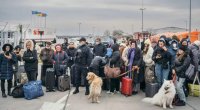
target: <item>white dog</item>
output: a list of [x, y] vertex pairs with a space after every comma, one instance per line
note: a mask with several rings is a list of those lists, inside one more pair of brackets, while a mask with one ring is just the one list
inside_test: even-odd
[[164, 80], [164, 82], [162, 86], [159, 90], [157, 94], [153, 95], [155, 96], [151, 98], [144, 98], [142, 101], [156, 105], [161, 106], [165, 109], [166, 109], [166, 106], [170, 106], [168, 107], [173, 108], [172, 103], [173, 100], [175, 96], [176, 92], [174, 84], [172, 80]]
[[101, 87], [103, 83], [101, 78], [96, 75], [92, 72], [89, 72], [86, 78], [87, 78], [88, 81], [90, 85], [90, 93], [88, 99], [92, 99], [92, 103], [99, 103], [100, 102], [99, 99], [101, 92], [102, 88], [101, 90]]

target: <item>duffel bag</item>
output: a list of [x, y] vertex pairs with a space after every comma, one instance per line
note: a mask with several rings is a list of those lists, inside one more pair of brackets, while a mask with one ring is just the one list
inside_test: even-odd
[[24, 97], [23, 84], [21, 84], [17, 86], [13, 89], [11, 95], [12, 93], [13, 98], [23, 98]]
[[41, 81], [31, 81], [25, 84], [24, 85], [23, 87], [25, 99], [26, 99], [30, 100], [44, 95], [42, 88], [42, 86]]

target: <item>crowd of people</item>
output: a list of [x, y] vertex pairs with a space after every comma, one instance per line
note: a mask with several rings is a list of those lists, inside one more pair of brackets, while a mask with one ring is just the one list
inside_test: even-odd
[[[116, 38], [113, 39], [113, 43], [106, 45], [102, 44], [100, 38], [96, 38], [94, 47], [92, 49], [87, 45], [86, 38], [80, 38], [78, 47], [75, 46], [74, 42], [68, 42], [68, 39], [66, 38], [63, 44], [59, 44], [55, 45], [55, 49], [51, 48], [51, 42], [47, 42], [45, 48], [40, 51], [39, 57], [43, 63], [41, 71], [41, 77], [44, 77], [46, 72], [47, 68], [55, 68], [55, 73], [56, 81], [57, 82], [58, 77], [66, 73], [65, 65], [71, 69], [75, 68], [71, 76], [71, 80], [73, 80], [73, 86], [75, 87], [75, 91], [73, 91], [73, 95], [79, 93], [79, 88], [82, 84], [82, 79], [84, 77], [85, 95], [89, 95], [89, 85], [86, 76], [89, 71], [93, 72], [100, 77], [105, 77], [104, 70], [104, 66], [108, 64], [111, 68], [115, 67], [119, 67], [123, 73], [124, 71], [132, 70], [127, 76], [133, 79], [133, 95], [137, 95], [140, 90], [145, 90], [145, 85], [148, 81], [148, 72], [153, 69], [154, 76], [156, 81], [161, 86], [164, 80], [173, 79], [173, 76], [176, 76], [175, 84], [177, 93], [180, 99], [175, 105], [185, 105], [186, 97], [183, 88], [189, 80], [186, 76], [185, 73], [190, 64], [193, 64], [195, 68], [195, 74], [199, 74], [198, 68], [200, 61], [200, 41], [196, 41], [191, 43], [188, 38], [184, 38], [180, 40], [175, 36], [168, 38], [162, 35], [156, 45], [152, 45], [151, 41], [149, 39], [140, 41], [133, 39], [128, 39], [124, 43], [118, 44]], [[1, 85], [2, 97], [7, 97], [5, 90], [5, 79], [8, 83], [8, 94], [10, 97], [11, 93], [13, 75], [14, 73], [14, 86], [17, 86], [18, 61], [24, 61], [24, 68], [27, 75], [29, 81], [33, 81], [37, 80], [38, 72], [38, 57], [35, 45], [32, 40], [28, 40], [25, 44], [25, 50], [23, 55], [20, 55], [21, 46], [16, 46], [13, 51], [13, 46], [9, 44], [5, 44], [3, 47], [3, 51], [0, 55], [0, 73]], [[111, 94], [120, 93], [120, 77], [118, 78], [103, 79], [103, 84], [102, 89], [107, 91], [107, 93]], [[59, 85], [56, 83], [55, 86]]]

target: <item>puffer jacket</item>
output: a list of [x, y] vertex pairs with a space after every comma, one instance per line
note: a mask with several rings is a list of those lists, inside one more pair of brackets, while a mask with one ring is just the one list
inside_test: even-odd
[[71, 67], [74, 63], [75, 58], [75, 54], [77, 50], [76, 48], [71, 48], [67, 49], [67, 54], [69, 57], [68, 63], [68, 67]]
[[93, 69], [98, 69], [102, 66], [106, 65], [106, 59], [100, 56], [95, 56], [90, 65], [90, 67], [95, 68]]
[[198, 66], [199, 60], [200, 60], [198, 54], [199, 56], [199, 47], [197, 45], [193, 44], [194, 45], [189, 46], [189, 50], [190, 50], [189, 54], [191, 58], [191, 65], [192, 63], [195, 67], [195, 72], [199, 71], [198, 70]]
[[[156, 51], [155, 49], [152, 57], [152, 59], [153, 61], [158, 64], [163, 64], [163, 65], [171, 61], [171, 55], [168, 51], [164, 51], [162, 48], [158, 47], [157, 46]], [[157, 59], [156, 58], [157, 54], [160, 54], [161, 56], [161, 58]]]
[[49, 49], [46, 48], [42, 49], [42, 50], [40, 54], [40, 58], [43, 62], [43, 65], [52, 65], [51, 57], [52, 58], [54, 52], [53, 49]]
[[185, 73], [185, 72], [189, 66], [190, 64], [190, 60], [191, 60], [189, 55], [185, 55], [187, 56], [183, 57], [181, 61], [180, 61], [176, 58], [173, 68], [174, 70], [175, 68], [175, 71], [178, 77], [182, 78], [186, 78]]
[[[53, 56], [52, 57], [52, 62], [54, 63], [54, 67], [56, 75], [60, 75], [64, 74], [65, 70], [61, 70], [61, 66], [63, 66], [67, 67], [67, 63], [69, 58], [66, 52], [65, 51], [61, 51], [59, 52], [54, 52]], [[63, 67], [62, 69], [64, 69]]]
[[118, 45], [114, 45], [111, 47], [113, 51], [112, 55], [110, 59], [110, 67], [114, 67], [112, 66], [116, 67], [120, 67], [120, 54], [119, 50]]
[[13, 56], [12, 57], [11, 59], [7, 59], [4, 55], [4, 53], [0, 54], [0, 79], [7, 79], [8, 80], [13, 78], [13, 68], [14, 64], [18, 63], [17, 62], [17, 59], [15, 55], [13, 53], [9, 53]]
[[147, 66], [149, 67], [152, 66], [154, 63], [153, 59], [152, 61], [153, 51], [154, 51], [152, 47], [150, 46], [146, 54], [143, 55], [143, 59], [146, 67]]

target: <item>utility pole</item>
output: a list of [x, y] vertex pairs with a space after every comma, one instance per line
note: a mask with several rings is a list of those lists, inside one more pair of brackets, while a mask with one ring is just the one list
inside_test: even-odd
[[185, 20], [185, 24], [186, 28], [185, 26], [186, 30], [187, 31], [188, 31], [187, 26], [187, 20]]
[[191, 0], [190, 0], [189, 11], [189, 39], [191, 39]]
[[142, 13], [142, 37], [143, 35], [144, 28], [143, 17], [143, 13], [146, 8], [143, 7], [143, 0], [142, 1], [142, 8], [140, 8], [140, 9]]

